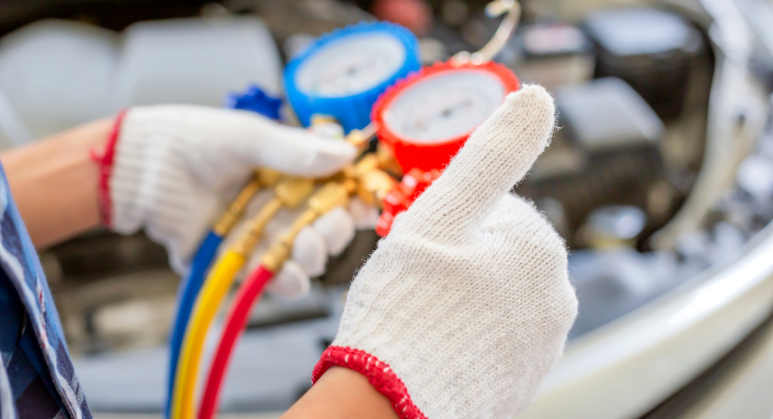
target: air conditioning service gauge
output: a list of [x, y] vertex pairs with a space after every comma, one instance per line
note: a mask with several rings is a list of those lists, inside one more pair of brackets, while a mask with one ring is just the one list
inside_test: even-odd
[[393, 154], [405, 173], [416, 167], [425, 171], [443, 168], [463, 145], [469, 135], [502, 104], [506, 95], [518, 89], [519, 81], [511, 71], [502, 65], [490, 62], [476, 65], [470, 63], [462, 64], [452, 61], [433, 65], [401, 81], [386, 91], [374, 107], [372, 116], [380, 141], [392, 150]]
[[338, 30], [322, 36], [305, 51], [291, 61], [285, 69], [285, 86], [288, 99], [301, 123], [306, 126], [310, 124], [312, 114], [324, 114], [335, 118], [347, 131], [364, 128], [370, 121], [370, 110], [380, 94], [397, 80], [420, 68], [417, 38], [405, 28], [385, 22], [363, 23]]
[[473, 131], [491, 115], [503, 102], [507, 94], [519, 89], [519, 82], [516, 76], [504, 66], [490, 62], [481, 64], [461, 63], [453, 59], [449, 62], [436, 64], [406, 78], [387, 90], [374, 106], [372, 118], [382, 147], [387, 147], [405, 174], [401, 182], [383, 198], [382, 211], [376, 230], [379, 235], [384, 236], [389, 232], [394, 217], [406, 209], [440, 173], [461, 148]]

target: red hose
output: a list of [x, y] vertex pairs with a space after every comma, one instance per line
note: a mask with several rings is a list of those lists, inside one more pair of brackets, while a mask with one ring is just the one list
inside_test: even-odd
[[231, 356], [238, 341], [242, 334], [245, 327], [252, 307], [274, 274], [263, 266], [258, 266], [247, 278], [238, 291], [227, 317], [226, 324], [216, 352], [209, 370], [200, 406], [198, 419], [212, 419], [217, 411], [223, 381], [229, 365]]

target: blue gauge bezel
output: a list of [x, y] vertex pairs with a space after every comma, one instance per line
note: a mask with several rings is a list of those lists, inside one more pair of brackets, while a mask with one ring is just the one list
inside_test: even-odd
[[[335, 117], [341, 124], [346, 132], [365, 127], [370, 121], [371, 108], [383, 91], [398, 80], [405, 77], [412, 72], [419, 70], [421, 66], [418, 42], [415, 36], [407, 29], [396, 24], [385, 22], [363, 22], [336, 30], [320, 37], [307, 49], [289, 62], [285, 69], [284, 76], [284, 82], [287, 98], [303, 126], [309, 126], [312, 114], [323, 114]], [[365, 91], [342, 97], [330, 97], [318, 96], [304, 93], [297, 87], [295, 80], [298, 70], [305, 61], [332, 43], [339, 42], [342, 38], [375, 32], [387, 33], [396, 38], [405, 49], [405, 59], [400, 69], [383, 82]]]

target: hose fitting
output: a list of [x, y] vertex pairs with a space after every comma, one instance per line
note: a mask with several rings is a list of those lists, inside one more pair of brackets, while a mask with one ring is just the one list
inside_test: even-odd
[[309, 208], [301, 214], [283, 234], [279, 236], [266, 252], [262, 258], [261, 263], [265, 268], [272, 272], [277, 272], [289, 257], [293, 244], [295, 238], [302, 228], [310, 224], [320, 216], [339, 206], [347, 206], [349, 195], [354, 192], [356, 186], [356, 182], [352, 180], [346, 180], [342, 183], [336, 182], [332, 182], [325, 185], [314, 194], [309, 200]]
[[304, 201], [313, 190], [314, 183], [311, 179], [292, 178], [281, 182], [275, 187], [274, 192], [275, 196], [266, 203], [252, 219], [249, 226], [240, 239], [233, 247], [233, 251], [246, 257], [254, 249], [263, 233], [267, 224], [282, 207], [294, 208]]
[[227, 209], [216, 223], [213, 228], [214, 233], [221, 237], [225, 237], [233, 228], [236, 223], [241, 217], [247, 204], [250, 200], [260, 188], [261, 184], [256, 174], [231, 203]]

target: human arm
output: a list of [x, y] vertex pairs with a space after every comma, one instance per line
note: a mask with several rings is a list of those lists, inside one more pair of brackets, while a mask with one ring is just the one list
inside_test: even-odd
[[339, 419], [343, 418], [352, 419], [394, 419], [398, 418], [387, 399], [377, 392], [364, 376], [352, 370], [338, 367], [330, 369], [296, 404], [280, 418], [285, 419]]
[[51, 136], [30, 144], [4, 151], [0, 155], [13, 196], [32, 240], [37, 248], [45, 247], [97, 227], [100, 221], [98, 182], [99, 168], [90, 157], [90, 151], [102, 149], [113, 124], [112, 119], [101, 119]]

